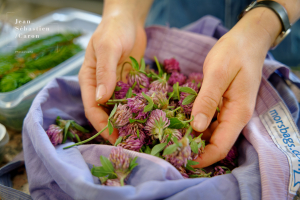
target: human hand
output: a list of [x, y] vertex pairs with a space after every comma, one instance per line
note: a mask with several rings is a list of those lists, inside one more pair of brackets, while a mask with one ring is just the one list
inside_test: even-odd
[[[84, 108], [86, 117], [98, 132], [107, 125], [108, 114], [97, 104], [104, 104], [113, 94], [118, 77], [120, 73], [122, 64], [131, 56], [136, 58], [140, 58], [143, 56], [146, 45], [146, 37], [142, 22], [135, 18], [134, 14], [125, 6], [120, 9], [112, 9], [112, 7], [107, 6], [107, 10], [105, 10], [102, 20], [90, 40], [86, 50], [85, 59], [79, 74], [79, 81], [81, 89]], [[118, 136], [118, 132], [115, 128], [111, 136], [106, 129], [101, 135], [111, 143], [114, 144]], [[122, 80], [126, 80], [126, 73], [131, 69], [127, 67], [124, 68]]]
[[[237, 24], [237, 25], [226, 34], [216, 43], [207, 56], [203, 67], [204, 79], [201, 89], [194, 103], [192, 114], [195, 117], [192, 125], [195, 131], [204, 132], [204, 137], [209, 138], [209, 143], [205, 148], [205, 152], [195, 160], [200, 163], [193, 167], [205, 167], [210, 165], [225, 158], [227, 154], [235, 142], [241, 131], [251, 118], [255, 105], [256, 98], [261, 79], [262, 68], [265, 57], [271, 45], [279, 33], [281, 28], [279, 18], [270, 10], [262, 8], [256, 8], [244, 16]], [[206, 130], [210, 124], [218, 105], [221, 110], [217, 117], [217, 122], [213, 123], [212, 133], [210, 136], [208, 131]]]

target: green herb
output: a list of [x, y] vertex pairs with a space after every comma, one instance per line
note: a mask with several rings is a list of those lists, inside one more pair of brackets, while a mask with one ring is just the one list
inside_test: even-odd
[[156, 145], [152, 148], [151, 155], [155, 155], [160, 152], [166, 147], [167, 143], [161, 143]]

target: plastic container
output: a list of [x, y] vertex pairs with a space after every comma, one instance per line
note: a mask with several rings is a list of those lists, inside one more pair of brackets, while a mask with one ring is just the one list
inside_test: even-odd
[[[26, 115], [33, 100], [36, 95], [41, 89], [44, 86], [53, 78], [68, 75], [77, 75], [83, 62], [85, 52], [83, 51], [62, 63], [35, 79], [13, 91], [2, 93], [0, 93], [0, 123], [4, 124], [8, 128], [19, 131], [22, 129], [23, 120]], [[37, 34], [28, 28], [43, 27], [47, 27], [50, 31], [39, 32], [39, 35], [44, 35], [58, 32], [73, 31], [80, 31], [84, 33], [81, 37], [77, 38], [75, 42], [79, 44], [84, 48], [86, 48], [90, 38], [97, 27], [101, 20], [101, 16], [91, 13], [75, 9], [62, 9], [47, 15], [27, 25], [26, 24], [27, 31], [18, 32], [15, 30], [10, 36], [0, 40], [0, 52], [9, 52], [16, 48], [21, 43], [26, 39], [20, 38], [16, 38], [16, 34], [26, 35], [33, 34]]]

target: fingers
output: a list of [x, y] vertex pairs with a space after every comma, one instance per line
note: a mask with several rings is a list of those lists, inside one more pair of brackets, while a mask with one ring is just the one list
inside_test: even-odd
[[[194, 116], [194, 120], [192, 123], [193, 129], [199, 132], [202, 132], [207, 129], [216, 111], [217, 106], [218, 106], [223, 94], [229, 86], [231, 82], [236, 74], [235, 70], [229, 74], [227, 72], [225, 69], [221, 70], [220, 69], [218, 61], [213, 63], [208, 63], [207, 69], [204, 73], [204, 78], [202, 86], [198, 95], [194, 103], [192, 114]], [[226, 68], [228, 67], [223, 67]]]
[[[255, 98], [259, 83], [253, 83], [254, 87], [249, 87], [245, 89], [246, 84], [248, 81], [246, 77], [241, 75], [238, 75], [229, 89], [224, 95], [223, 104], [221, 111], [218, 117], [218, 124], [211, 137], [209, 143], [205, 148], [205, 153], [200, 155], [196, 160], [199, 164], [195, 167], [203, 168], [219, 161], [225, 158], [232, 147], [243, 128], [248, 122], [251, 118], [253, 111], [255, 103]], [[241, 91], [243, 87], [244, 91], [242, 93]]]
[[[102, 108], [97, 105], [99, 104], [95, 101], [96, 95], [96, 73], [95, 75], [96, 69], [96, 59], [94, 56], [92, 45], [88, 45], [84, 62], [81, 69], [79, 73], [79, 80], [81, 89], [82, 97], [83, 105], [84, 103], [85, 114], [87, 118], [91, 123], [96, 130], [99, 131], [103, 129], [107, 124], [108, 115]], [[110, 143], [114, 144], [118, 136], [118, 132], [115, 128], [112, 134], [110, 137], [107, 129], [101, 135], [103, 138], [108, 139]]]
[[93, 99], [95, 100], [99, 103], [103, 103], [107, 101], [112, 95], [114, 91], [117, 80], [117, 76], [116, 74], [117, 70], [117, 66], [122, 54], [121, 50], [120, 49], [117, 44], [110, 42], [106, 41], [102, 43], [95, 46], [95, 51], [97, 63], [96, 64], [96, 83], [97, 85], [95, 93], [96, 93], [96, 97]]

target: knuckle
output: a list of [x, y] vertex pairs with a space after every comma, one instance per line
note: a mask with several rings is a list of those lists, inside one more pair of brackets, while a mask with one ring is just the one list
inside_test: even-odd
[[218, 105], [219, 101], [215, 99], [219, 99], [214, 96], [217, 96], [212, 93], [209, 93], [203, 96], [202, 97], [200, 101], [202, 101], [203, 106], [207, 109], [205, 110], [209, 109], [207, 110], [215, 109]]
[[96, 69], [97, 78], [98, 77], [104, 77], [108, 72], [109, 71], [107, 67], [104, 66], [106, 65], [100, 64], [102, 65], [98, 65]]

